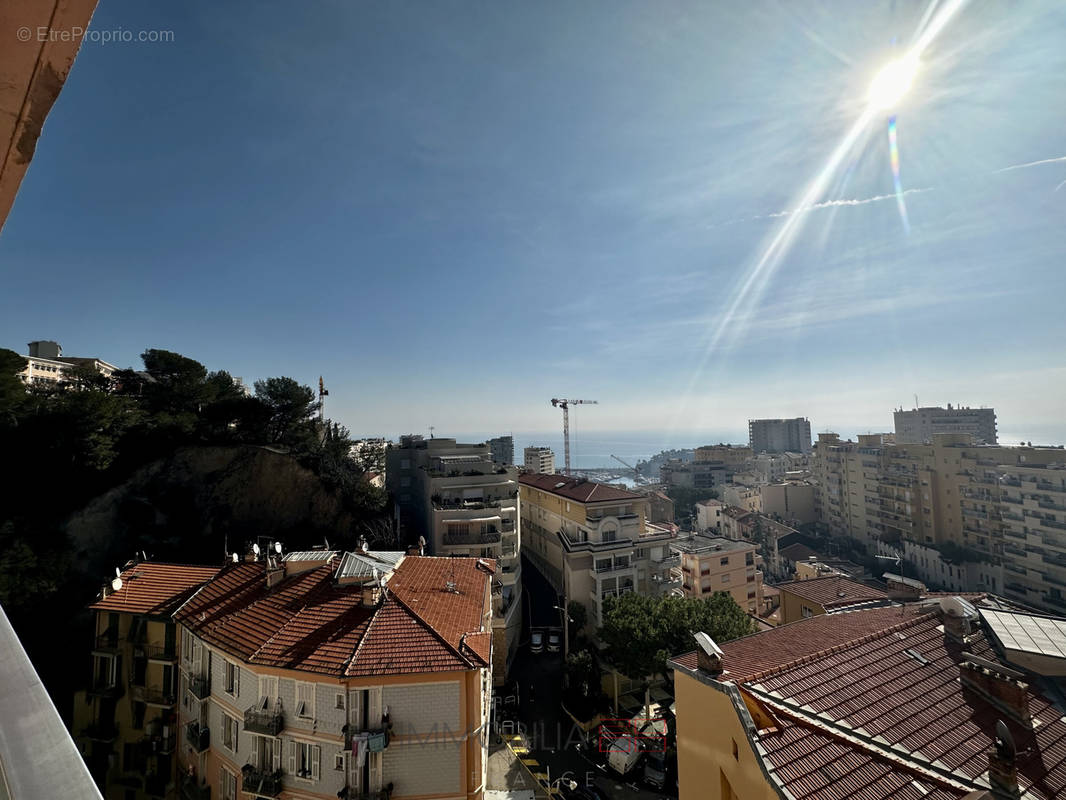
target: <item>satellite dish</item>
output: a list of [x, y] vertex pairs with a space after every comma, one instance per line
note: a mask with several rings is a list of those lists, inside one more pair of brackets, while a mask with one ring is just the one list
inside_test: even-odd
[[426, 540], [424, 536], [419, 536], [418, 542], [419, 546], [420, 547], [424, 547], [426, 543]]
[[238, 553], [234, 552], [232, 555], [232, 562], [234, 563], [238, 563], [239, 561], [239, 557]]
[[254, 543], [252, 548], [254, 553], [257, 557], [260, 553], [260, 548], [258, 544]]
[[274, 545], [275, 550], [277, 554], [281, 554], [282, 552], [282, 544], [280, 541], [276, 541]]
[[111, 586], [114, 591], [119, 591], [123, 586], [123, 582], [120, 577], [116, 577], [111, 581]]

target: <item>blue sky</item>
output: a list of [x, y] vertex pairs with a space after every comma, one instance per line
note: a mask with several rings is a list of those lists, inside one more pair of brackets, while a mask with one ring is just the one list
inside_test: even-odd
[[580, 416], [584, 430], [744, 430], [747, 417], [809, 415], [816, 430], [889, 430], [894, 405], [956, 403], [996, 406], [1005, 436], [1064, 443], [1066, 299], [1066, 150], [1066, 5], [967, 3], [924, 53], [914, 86], [898, 110], [901, 175], [911, 229], [906, 235], [893, 196], [885, 117], [874, 122], [797, 223], [789, 245], [746, 293], [740, 290], [799, 198], [864, 107], [867, 87], [877, 70], [912, 41], [926, 3], [368, 3], [153, 3], [101, 0], [92, 25], [100, 30], [173, 30], [172, 44], [84, 44], [0, 238], [0, 344], [22, 351], [31, 338], [56, 338], [70, 355], [95, 355], [129, 366], [146, 346], [176, 350], [249, 379], [286, 373], [312, 385], [322, 373], [330, 390], [329, 413], [357, 432], [555, 430], [559, 414], [547, 401], [559, 394], [600, 400]]

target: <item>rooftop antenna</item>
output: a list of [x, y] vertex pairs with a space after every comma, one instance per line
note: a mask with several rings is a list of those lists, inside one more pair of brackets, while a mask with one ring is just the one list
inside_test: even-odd
[[330, 550], [330, 546], [328, 540], [324, 536], [324, 540], [325, 550]]
[[320, 422], [324, 422], [324, 397], [328, 396], [329, 392], [324, 386], [323, 378], [320, 374], [319, 383], [319, 416]]
[[[905, 563], [903, 559], [903, 552], [901, 552], [894, 556], [876, 555], [875, 558], [894, 561], [899, 569], [899, 575], [902, 584], [904, 577], [904, 567]], [[901, 616], [905, 615], [905, 604], [901, 604]]]
[[233, 563], [238, 563], [239, 561], [239, 555], [237, 552], [233, 552], [231, 557]]
[[433, 439], [434, 437], [435, 426], [430, 425], [432, 426], [429, 426], [430, 435], [430, 439]]

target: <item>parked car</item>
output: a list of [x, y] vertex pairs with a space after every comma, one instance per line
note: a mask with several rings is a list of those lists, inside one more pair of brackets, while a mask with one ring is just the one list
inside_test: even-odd
[[551, 630], [548, 634], [547, 647], [548, 652], [557, 653], [561, 651], [561, 635], [559, 631], [555, 630]]
[[644, 764], [644, 781], [648, 784], [660, 790], [664, 787], [666, 778], [666, 763], [665, 754], [661, 752], [648, 752]]
[[530, 653], [542, 653], [544, 649], [544, 639], [543, 632], [539, 630], [535, 630], [531, 632], [530, 647]]
[[616, 739], [609, 749], [607, 761], [609, 766], [617, 773], [622, 776], [628, 775], [639, 762], [643, 754], [639, 742], [631, 736], [623, 735]]

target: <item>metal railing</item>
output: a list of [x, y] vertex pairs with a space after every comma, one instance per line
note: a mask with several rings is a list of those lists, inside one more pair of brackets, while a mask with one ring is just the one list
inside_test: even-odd
[[202, 752], [208, 749], [210, 745], [210, 729], [205, 726], [201, 726], [197, 720], [186, 724], [186, 740], [190, 746], [192, 746], [196, 752]]
[[276, 737], [284, 727], [284, 719], [281, 711], [262, 711], [255, 709], [248, 709], [244, 715], [245, 729], [250, 732], [263, 734]]
[[263, 770], [247, 764], [242, 771], [242, 791], [252, 793], [257, 795], [274, 797], [281, 793], [282, 786], [282, 770]]
[[190, 690], [194, 696], [201, 700], [209, 696], [211, 691], [210, 678], [203, 674], [190, 674], [189, 686]]
[[173, 662], [177, 660], [176, 644], [144, 644], [140, 646], [145, 652], [149, 659]]

